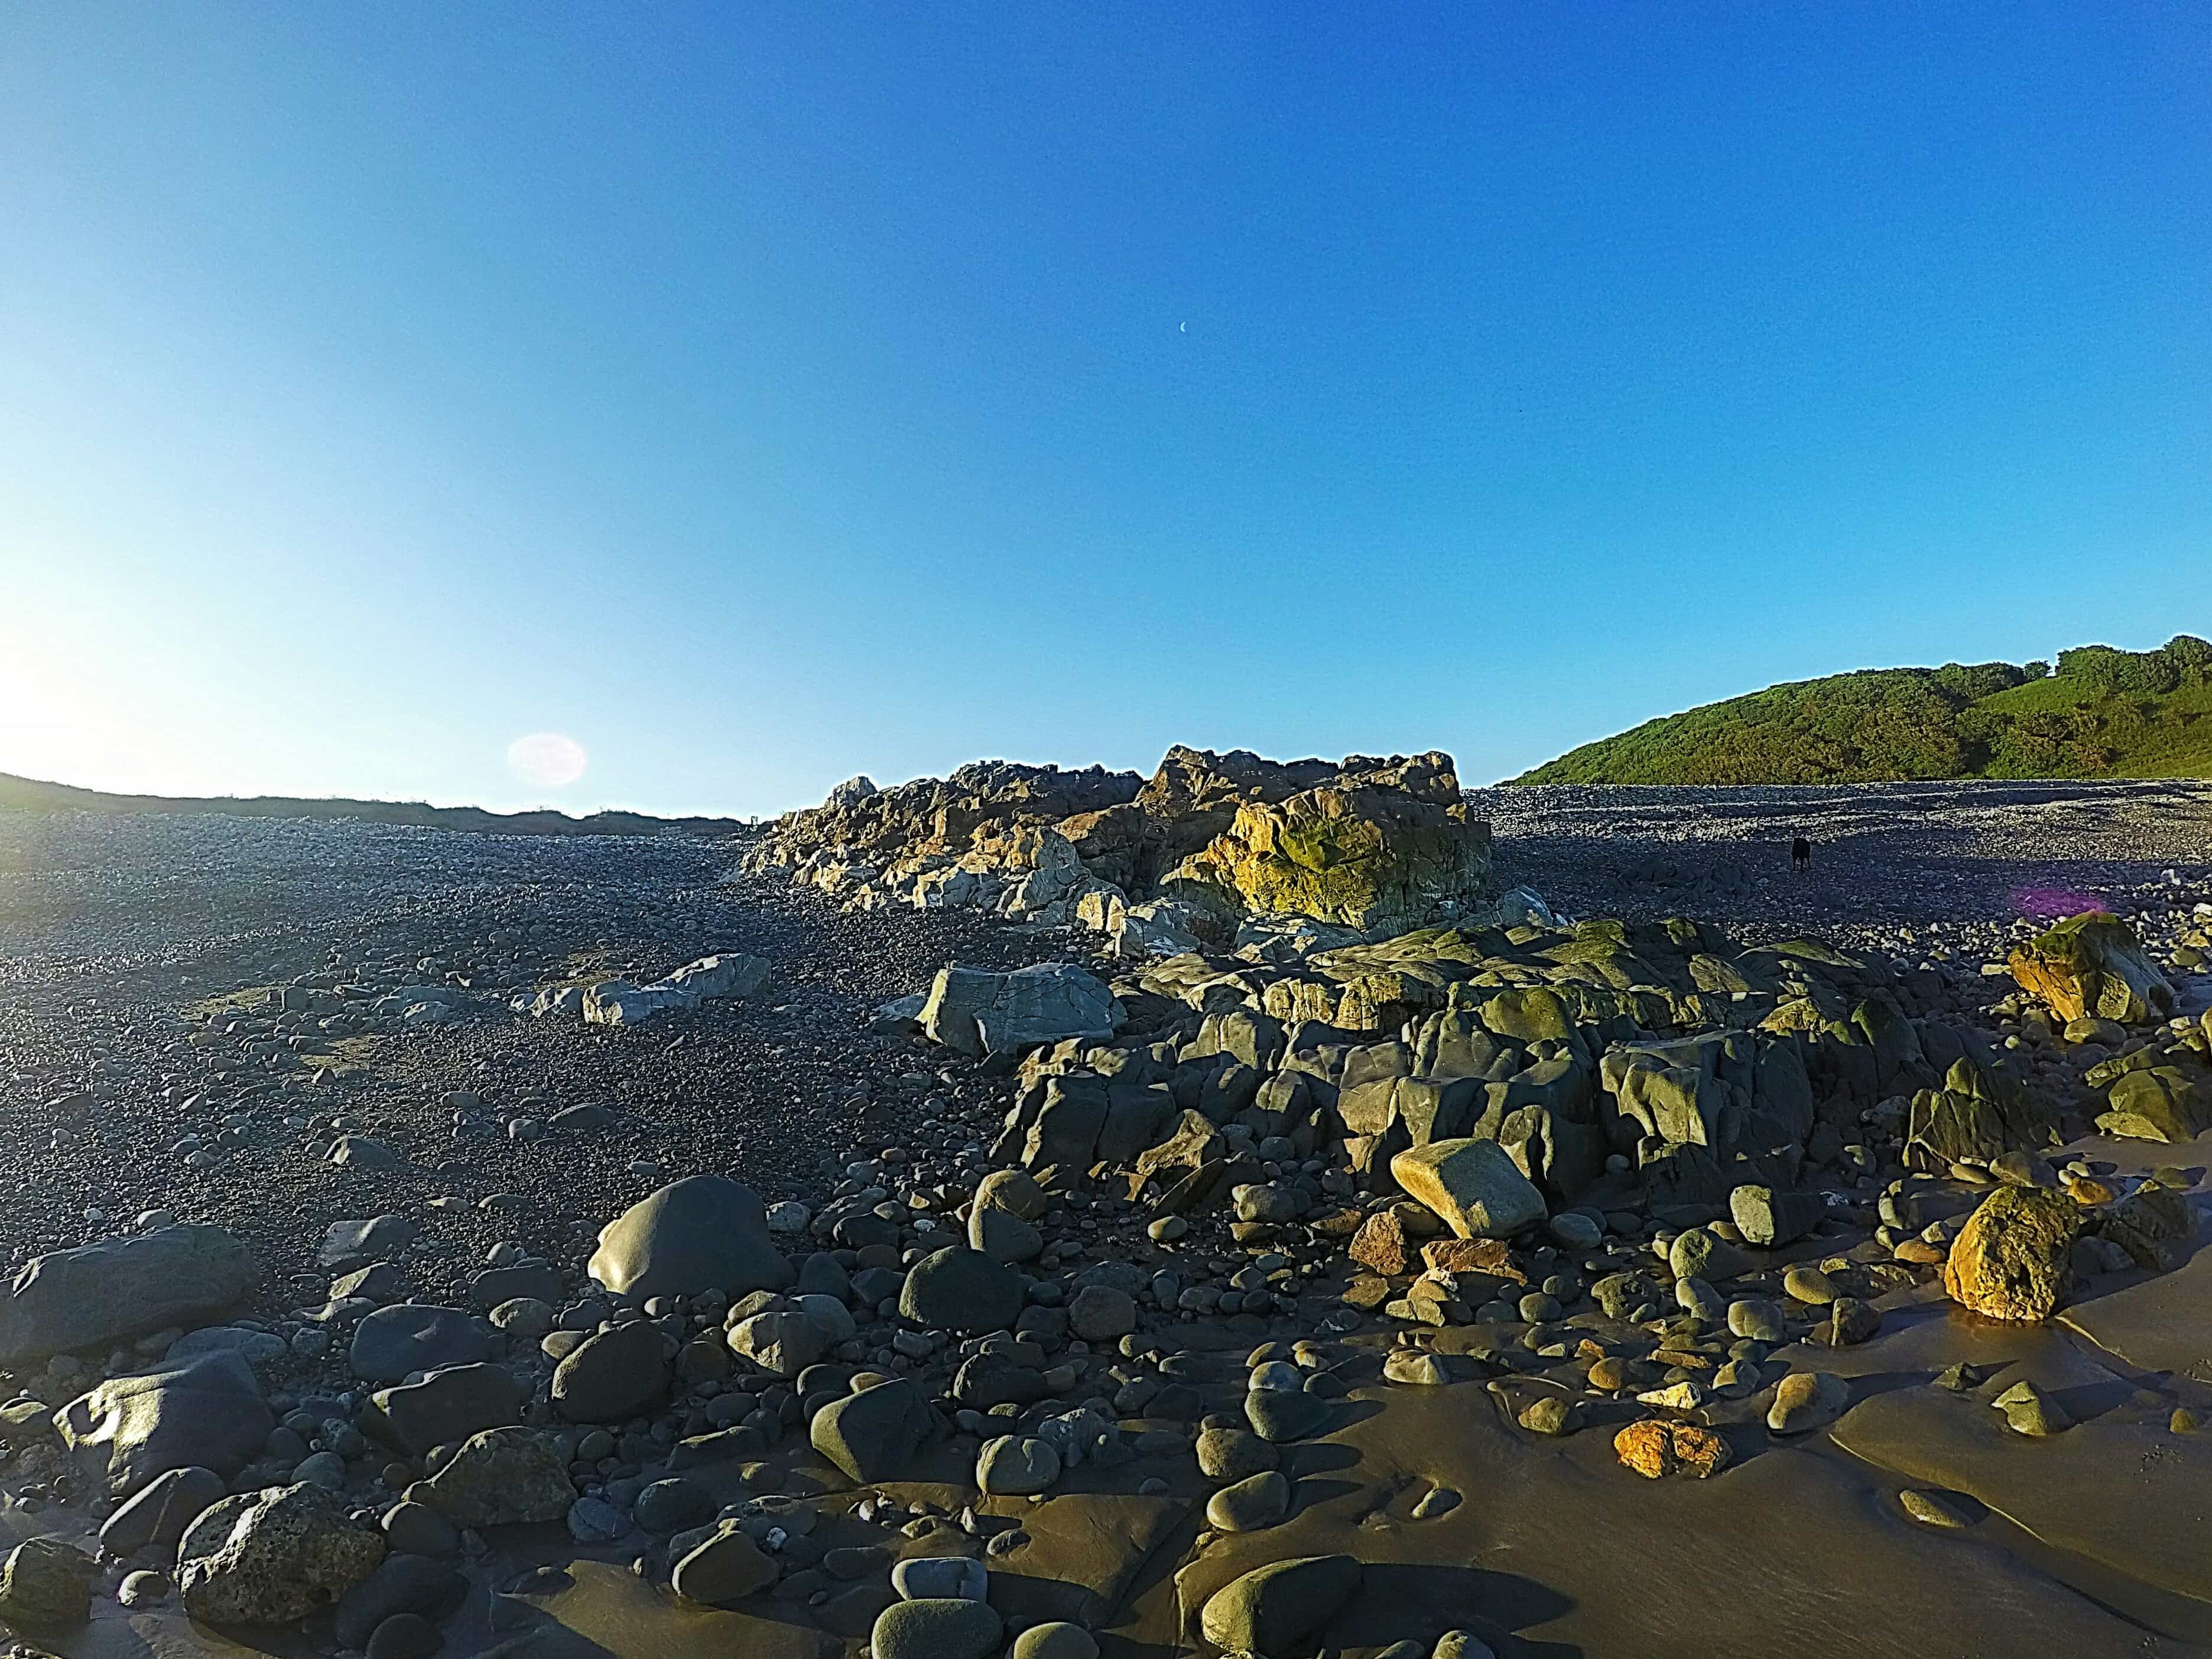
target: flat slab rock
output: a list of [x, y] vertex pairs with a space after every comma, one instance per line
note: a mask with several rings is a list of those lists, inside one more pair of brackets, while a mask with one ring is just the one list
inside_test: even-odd
[[241, 1301], [258, 1277], [258, 1264], [245, 1245], [221, 1227], [176, 1224], [139, 1235], [111, 1237], [35, 1258], [21, 1270], [0, 1297], [0, 1365], [12, 1366], [62, 1352], [96, 1346], [162, 1328], [203, 1324]]

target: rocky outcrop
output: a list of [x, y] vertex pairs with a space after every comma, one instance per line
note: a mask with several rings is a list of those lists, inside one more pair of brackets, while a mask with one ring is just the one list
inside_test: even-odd
[[2070, 917], [2013, 951], [2008, 966], [2014, 980], [2063, 1023], [2086, 1017], [2112, 1020], [2123, 1024], [2148, 1024], [2172, 1016], [2177, 1004], [2174, 988], [2146, 953], [2128, 925], [2111, 913], [2097, 911]]
[[1342, 781], [1304, 792], [1280, 802], [1241, 805], [1228, 830], [1168, 873], [1164, 884], [1176, 895], [1202, 896], [1205, 904], [1235, 920], [1310, 917], [1373, 936], [1394, 935], [1475, 908], [1490, 893], [1491, 857], [1488, 826], [1468, 817], [1446, 757], [1434, 755], [1435, 771], [1397, 769], [1419, 783], [1421, 791]]
[[[638, 1024], [665, 1013], [690, 1009], [709, 1000], [738, 1000], [756, 994], [766, 981], [769, 966], [763, 958], [743, 953], [727, 952], [702, 958], [673, 971], [664, 979], [642, 986], [623, 980], [609, 980], [583, 988], [578, 1006], [585, 1024], [612, 1026]], [[538, 1014], [567, 1012], [556, 994], [556, 1006], [540, 1007], [544, 996], [530, 1006]]]
[[[746, 870], [783, 872], [858, 908], [890, 904], [994, 908], [1012, 919], [1055, 925], [1080, 921], [1109, 934], [1125, 955], [1170, 953], [1249, 918], [1311, 917], [1379, 933], [1460, 914], [1489, 893], [1488, 830], [1467, 817], [1450, 757], [1437, 752], [1407, 757], [1270, 762], [1243, 750], [1222, 754], [1176, 746], [1152, 776], [982, 763], [935, 779], [866, 793], [843, 785], [829, 803], [781, 818], [745, 857]], [[1181, 896], [1195, 902], [1164, 910], [1149, 907]]]
[[[1538, 1197], [1515, 1227], [1575, 1206], [1716, 1220], [1740, 1188], [1758, 1194], [1762, 1237], [1807, 1226], [1820, 1211], [1797, 1199], [1809, 1171], [1840, 1165], [1846, 1146], [1878, 1119], [1886, 1141], [1906, 1139], [1905, 1091], [1929, 1096], [1912, 1149], [1944, 1171], [2041, 1148], [2055, 1116], [2051, 1103], [1978, 1038], [1932, 1018], [1939, 988], [1813, 940], [1742, 948], [1716, 931], [1684, 921], [1632, 925], [1607, 920], [1571, 926], [1431, 928], [1380, 943], [1231, 956], [1194, 952], [1142, 967], [1115, 981], [1129, 1024], [1115, 1039], [1072, 1038], [1030, 1052], [995, 1156], [1035, 1170], [1115, 1168], [1162, 1210], [1191, 1213], [1226, 1201], [1248, 1222], [1264, 1222], [1293, 1201], [1246, 1173], [1261, 1163], [1340, 1156], [1352, 1188], [1389, 1197], [1425, 1162], [1408, 1154], [1443, 1143], [1475, 1140]], [[1946, 1129], [1937, 1096], [1967, 1115]]]

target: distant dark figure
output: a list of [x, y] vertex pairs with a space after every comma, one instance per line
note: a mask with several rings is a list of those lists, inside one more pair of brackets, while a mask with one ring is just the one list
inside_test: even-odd
[[1791, 845], [1792, 868], [1798, 870], [1808, 870], [1811, 860], [1812, 846], [1808, 839], [1801, 835], [1794, 839]]

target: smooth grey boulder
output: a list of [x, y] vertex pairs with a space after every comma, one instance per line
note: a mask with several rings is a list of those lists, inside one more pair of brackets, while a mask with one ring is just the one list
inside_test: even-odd
[[58, 1428], [84, 1480], [114, 1498], [128, 1498], [167, 1472], [203, 1466], [228, 1479], [260, 1453], [276, 1423], [250, 1365], [234, 1350], [205, 1354], [178, 1368], [112, 1378], [70, 1402], [57, 1416]]
[[[770, 1311], [750, 1316], [729, 1329], [725, 1340], [732, 1352], [775, 1376], [791, 1379], [823, 1357], [836, 1339], [835, 1332], [822, 1320], [803, 1312]], [[845, 1322], [849, 1330], [851, 1322], [848, 1316]]]
[[497, 1335], [483, 1321], [461, 1310], [425, 1304], [399, 1304], [368, 1313], [356, 1327], [349, 1357], [354, 1374], [372, 1382], [398, 1383], [415, 1373], [491, 1359], [500, 1349]]
[[243, 1299], [258, 1276], [258, 1264], [245, 1245], [226, 1231], [213, 1226], [175, 1225], [138, 1235], [115, 1237], [36, 1257], [18, 1272], [0, 1297], [0, 1366], [15, 1368], [58, 1352], [100, 1346], [163, 1328], [203, 1325]]
[[774, 1583], [778, 1576], [778, 1565], [741, 1530], [724, 1529], [714, 1533], [680, 1558], [672, 1572], [672, 1589], [686, 1600], [710, 1606], [726, 1605], [756, 1594]]
[[381, 1389], [373, 1395], [357, 1425], [373, 1438], [409, 1456], [420, 1456], [435, 1446], [458, 1444], [484, 1430], [520, 1423], [525, 1395], [516, 1376], [502, 1364], [483, 1363], [448, 1368], [431, 1374], [420, 1382]]
[[912, 1382], [902, 1377], [834, 1401], [814, 1413], [810, 1430], [812, 1448], [857, 1482], [870, 1483], [905, 1477], [916, 1451], [936, 1427], [930, 1408]]
[[981, 1334], [1010, 1328], [1022, 1310], [1027, 1282], [1019, 1272], [980, 1251], [956, 1244], [934, 1252], [918, 1261], [905, 1277], [898, 1308], [902, 1317], [930, 1329]]
[[1043, 1440], [1011, 1434], [986, 1440], [979, 1450], [975, 1477], [978, 1490], [990, 1496], [1027, 1496], [1046, 1492], [1060, 1477], [1062, 1463], [1057, 1449]]
[[1122, 1021], [1122, 1009], [1107, 983], [1072, 963], [1042, 963], [1006, 973], [951, 966], [939, 971], [920, 1018], [926, 1033], [936, 1042], [965, 1054], [1009, 1053], [1071, 1037], [1102, 1038], [1111, 1036]]
[[544, 1261], [525, 1261], [503, 1267], [488, 1268], [474, 1275], [470, 1283], [469, 1297], [473, 1307], [488, 1311], [508, 1301], [527, 1298], [557, 1304], [566, 1299], [566, 1288], [558, 1268]]
[[1197, 1437], [1194, 1451], [1201, 1473], [1209, 1479], [1234, 1482], [1278, 1468], [1280, 1455], [1271, 1443], [1246, 1431], [1231, 1427], [1218, 1427], [1203, 1430]]
[[734, 1299], [757, 1290], [783, 1291], [792, 1284], [795, 1271], [770, 1240], [763, 1203], [753, 1189], [722, 1176], [700, 1174], [664, 1186], [604, 1228], [588, 1269], [592, 1279], [608, 1290], [641, 1300], [659, 1296], [688, 1297], [714, 1289]]
[[224, 1478], [213, 1469], [198, 1466], [172, 1470], [150, 1481], [112, 1514], [101, 1527], [99, 1534], [102, 1549], [118, 1557], [127, 1557], [142, 1549], [171, 1550], [193, 1520], [228, 1493]]
[[1218, 1490], [1209, 1500], [1206, 1513], [1207, 1524], [1218, 1531], [1233, 1533], [1255, 1531], [1276, 1525], [1288, 1515], [1292, 1492], [1287, 1478], [1278, 1470], [1260, 1473]]
[[568, 1421], [603, 1423], [625, 1419], [640, 1414], [665, 1394], [672, 1375], [660, 1329], [650, 1322], [638, 1321], [613, 1327], [592, 1335], [560, 1362], [552, 1379], [551, 1395], [555, 1409]]
[[1323, 1396], [1297, 1390], [1256, 1388], [1248, 1393], [1245, 1402], [1246, 1415], [1254, 1432], [1264, 1440], [1277, 1443], [1303, 1439], [1318, 1431], [1331, 1416], [1330, 1401]]
[[984, 1562], [969, 1557], [911, 1557], [893, 1564], [890, 1587], [902, 1601], [962, 1599], [980, 1601], [988, 1600], [989, 1572]]

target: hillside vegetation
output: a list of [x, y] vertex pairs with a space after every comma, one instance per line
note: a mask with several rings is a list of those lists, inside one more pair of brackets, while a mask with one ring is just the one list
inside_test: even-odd
[[1972, 777], [2212, 777], [2212, 643], [2180, 635], [2159, 649], [2139, 653], [2094, 645], [2060, 653], [2057, 663], [1966, 665], [1864, 671], [1785, 684], [1651, 720], [1616, 736], [1583, 745], [1512, 781], [1517, 783], [1702, 785], [1820, 783]]

